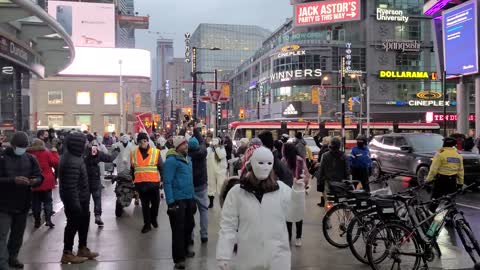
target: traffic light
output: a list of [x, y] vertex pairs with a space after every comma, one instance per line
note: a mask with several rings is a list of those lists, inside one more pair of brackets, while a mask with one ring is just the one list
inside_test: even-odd
[[348, 109], [349, 111], [353, 111], [353, 106], [354, 104], [353, 99], [351, 96], [348, 100]]
[[242, 119], [242, 121], [245, 117], [245, 109], [244, 108], [240, 108], [239, 113], [239, 119]]

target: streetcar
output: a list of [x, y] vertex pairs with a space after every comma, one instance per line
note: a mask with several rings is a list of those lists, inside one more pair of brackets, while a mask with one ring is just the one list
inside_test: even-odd
[[[275, 138], [279, 138], [283, 134], [287, 134], [293, 138], [296, 132], [301, 132], [306, 136], [315, 136], [320, 131], [320, 137], [329, 136], [341, 136], [341, 122], [321, 122], [320, 127], [317, 122], [301, 121], [251, 121], [249, 122], [232, 122], [229, 126], [234, 141], [238, 141], [242, 138], [250, 138], [257, 137], [259, 133], [265, 130], [270, 130]], [[394, 132], [401, 133], [440, 133], [440, 126], [436, 123], [406, 123], [384, 122], [369, 122], [370, 137], [377, 135], [386, 134]], [[360, 131], [359, 123], [353, 122], [345, 125], [346, 144], [346, 148], [351, 148], [356, 145], [356, 138]], [[365, 121], [362, 125], [362, 134], [366, 134], [368, 126]]]

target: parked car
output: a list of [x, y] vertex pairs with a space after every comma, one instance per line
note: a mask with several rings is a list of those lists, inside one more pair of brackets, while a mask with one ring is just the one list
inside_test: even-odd
[[[385, 173], [399, 173], [403, 175], [415, 177], [419, 183], [423, 183], [428, 175], [430, 165], [435, 154], [443, 145], [443, 136], [437, 134], [419, 133], [396, 133], [391, 134], [375, 136], [370, 143], [369, 146], [373, 163], [372, 173], [375, 178]], [[465, 183], [471, 183], [480, 179], [480, 155], [469, 152], [459, 151], [464, 159]]]

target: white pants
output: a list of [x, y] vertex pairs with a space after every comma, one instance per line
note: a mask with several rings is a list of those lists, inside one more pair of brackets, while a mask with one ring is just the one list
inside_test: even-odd
[[207, 170], [208, 180], [208, 196], [214, 196], [218, 194], [219, 195], [222, 189], [224, 183], [226, 179], [226, 170], [224, 169], [218, 169], [210, 168]]

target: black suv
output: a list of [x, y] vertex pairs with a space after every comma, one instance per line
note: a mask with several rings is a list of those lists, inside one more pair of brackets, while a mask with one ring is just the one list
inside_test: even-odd
[[[396, 133], [391, 134], [375, 136], [370, 143], [369, 146], [373, 163], [373, 176], [377, 177], [383, 173], [399, 173], [403, 175], [416, 177], [419, 183], [423, 183], [427, 177], [432, 160], [435, 154], [443, 146], [443, 136], [437, 134], [419, 133]], [[480, 155], [469, 152], [458, 151], [464, 158], [465, 183], [468, 184], [480, 179]]]

